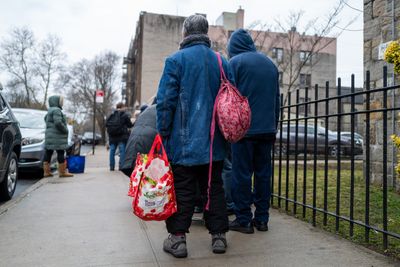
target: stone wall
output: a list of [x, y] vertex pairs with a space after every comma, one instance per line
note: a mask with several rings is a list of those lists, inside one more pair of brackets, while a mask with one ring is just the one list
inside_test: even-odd
[[[383, 87], [383, 66], [388, 66], [388, 85], [399, 84], [400, 81], [398, 75], [393, 76], [393, 66], [388, 64], [379, 57], [380, 45], [398, 39], [398, 33], [400, 26], [400, 0], [394, 0], [395, 7], [394, 12], [394, 26], [392, 23], [392, 10], [391, 1], [381, 0], [364, 0], [364, 73], [369, 69], [371, 81], [370, 85], [371, 89]], [[382, 113], [371, 113], [371, 130], [370, 134], [371, 138], [371, 182], [382, 185], [383, 151], [382, 147], [383, 137], [383, 118]], [[397, 112], [393, 113], [389, 110], [388, 115], [387, 128], [388, 145], [387, 162], [388, 186], [395, 185], [399, 191], [400, 187], [399, 182], [395, 183], [393, 180], [399, 179], [393, 174], [393, 144], [390, 138], [391, 134], [395, 133], [399, 134], [399, 120]], [[371, 94], [371, 109], [378, 109], [383, 107], [383, 98], [382, 93]], [[393, 93], [388, 90], [388, 100], [386, 104], [389, 108], [393, 106], [392, 102], [394, 101], [396, 107], [400, 106], [400, 101], [398, 97], [399, 91], [398, 89]], [[397, 121], [394, 127], [392, 126], [393, 122], [392, 118]], [[393, 25], [395, 31], [392, 33]]]

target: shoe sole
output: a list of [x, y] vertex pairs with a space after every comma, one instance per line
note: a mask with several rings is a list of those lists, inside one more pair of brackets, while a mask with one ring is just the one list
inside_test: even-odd
[[213, 253], [218, 254], [224, 254], [226, 251], [226, 249], [213, 249]]
[[246, 234], [253, 234], [254, 233], [254, 229], [250, 230], [245, 230], [245, 231], [237, 229], [232, 228], [228, 228], [230, 229], [228, 230], [235, 231]]
[[179, 253], [175, 253], [171, 250], [169, 250], [165, 248], [163, 248], [164, 251], [168, 253], [177, 258], [186, 258], [187, 256], [187, 252]]

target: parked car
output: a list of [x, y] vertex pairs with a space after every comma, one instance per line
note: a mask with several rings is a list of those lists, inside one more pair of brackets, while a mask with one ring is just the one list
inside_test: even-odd
[[[16, 117], [19, 122], [22, 135], [22, 144], [21, 155], [19, 161], [19, 166], [21, 171], [32, 172], [36, 173], [41, 178], [43, 174], [43, 162], [45, 150], [45, 146], [44, 144], [46, 124], [44, 118], [47, 113], [47, 111], [33, 109], [16, 108], [12, 109]], [[77, 155], [80, 153], [80, 139], [74, 137], [72, 126], [68, 126], [69, 133], [68, 136], [68, 142], [69, 146], [67, 150], [70, 154]], [[56, 168], [56, 153], [54, 153], [51, 162], [51, 167]]]
[[81, 149], [81, 139], [78, 135], [74, 133], [73, 126], [71, 125], [67, 125], [69, 133], [68, 134], [68, 149], [66, 150], [67, 156], [72, 155], [80, 155]]
[[0, 92], [0, 200], [7, 200], [11, 199], [14, 193], [18, 179], [18, 162], [21, 152], [21, 134], [17, 120], [8, 104]]
[[[359, 134], [355, 132], [354, 135], [355, 142], [356, 144], [359, 143], [362, 145], [363, 145], [363, 137]], [[351, 138], [351, 132], [341, 132], [341, 137], [347, 138]]]
[[82, 137], [82, 144], [93, 144], [94, 141], [96, 146], [98, 143], [99, 145], [99, 143], [101, 139], [101, 135], [97, 133], [95, 134], [95, 138], [93, 138], [93, 132], [84, 132], [84, 133]]
[[[335, 157], [338, 153], [338, 139], [337, 132], [335, 132], [328, 130], [328, 135], [326, 136], [326, 131], [324, 127], [317, 126], [317, 146], [316, 150], [318, 154], [325, 154], [325, 141], [327, 137], [328, 143], [328, 151], [329, 155]], [[300, 124], [298, 126], [298, 148], [297, 153], [303, 153], [304, 151], [305, 135], [306, 137], [305, 131], [307, 131], [307, 153], [314, 153], [314, 145], [315, 129], [314, 125], [309, 125], [307, 126]], [[282, 134], [282, 154], [291, 153], [295, 153], [295, 137], [296, 129], [295, 125], [290, 125], [289, 142], [287, 140], [287, 125], [284, 124]], [[341, 135], [341, 139], [340, 142], [341, 146], [340, 151], [341, 155], [352, 155], [350, 154], [358, 155], [363, 153], [362, 143], [356, 140], [354, 150], [351, 150], [351, 140], [349, 137]], [[276, 135], [275, 155], [279, 155], [281, 147], [279, 142], [280, 138], [280, 131]], [[289, 143], [289, 147], [287, 144]]]

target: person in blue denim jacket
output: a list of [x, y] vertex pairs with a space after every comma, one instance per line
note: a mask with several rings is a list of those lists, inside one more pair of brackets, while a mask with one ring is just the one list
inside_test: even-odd
[[[203, 15], [192, 15], [185, 20], [183, 26], [183, 40], [180, 44], [180, 49], [166, 59], [157, 94], [157, 129], [161, 136], [173, 171], [178, 211], [165, 221], [167, 230], [170, 234], [163, 244], [164, 250], [176, 257], [187, 257], [186, 235], [189, 230], [194, 209], [197, 183], [198, 183], [202, 194], [207, 196], [208, 180], [208, 172], [210, 160], [210, 129], [214, 102], [220, 86], [220, 72], [217, 57], [214, 51], [210, 49], [210, 40], [208, 36], [208, 21]], [[220, 131], [216, 127], [213, 150], [212, 176], [210, 190], [210, 202], [209, 211], [205, 210], [204, 215], [206, 226], [212, 237], [212, 249], [214, 253], [224, 253], [226, 248], [225, 232], [229, 229], [223, 185], [221, 175], [225, 153], [226, 142]], [[232, 77], [228, 67], [227, 61], [223, 58], [223, 68], [228, 77]]]

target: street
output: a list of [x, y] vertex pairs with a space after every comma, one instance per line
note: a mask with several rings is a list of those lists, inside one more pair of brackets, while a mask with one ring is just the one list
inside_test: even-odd
[[[38, 181], [41, 180], [32, 173], [24, 172], [20, 172], [19, 175], [17, 183], [15, 192], [14, 193], [13, 198], [17, 198], [19, 196], [27, 189]], [[81, 155], [88, 155], [86, 154], [92, 153], [92, 146], [90, 145], [82, 145], [81, 148]], [[0, 207], [6, 203], [7, 202], [0, 201]]]

